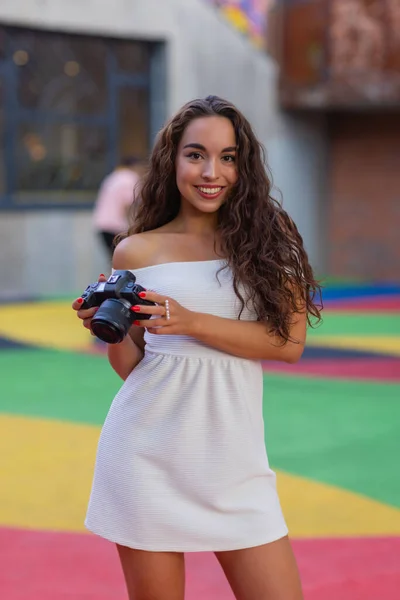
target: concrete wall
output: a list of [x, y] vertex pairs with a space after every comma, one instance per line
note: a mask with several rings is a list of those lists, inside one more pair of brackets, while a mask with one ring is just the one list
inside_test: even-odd
[[[324, 168], [325, 136], [323, 123], [316, 118], [307, 120], [281, 115], [278, 110], [276, 95], [276, 70], [272, 61], [256, 50], [226, 23], [218, 13], [200, 0], [68, 0], [3, 0], [0, 4], [0, 23], [47, 29], [119, 37], [167, 41], [167, 113], [171, 113], [189, 99], [211, 93], [223, 96], [235, 102], [252, 122], [259, 137], [267, 148], [275, 183], [282, 192], [285, 206], [298, 223], [313, 263], [319, 269], [323, 269], [323, 256], [319, 250], [319, 200], [323, 193], [321, 174]], [[84, 288], [87, 282], [108, 269], [106, 256], [93, 236], [89, 212], [54, 211], [1, 214], [0, 245], [2, 252], [0, 276], [2, 282], [8, 282], [10, 270], [15, 270], [8, 283], [2, 284], [3, 292], [27, 294], [46, 293], [67, 293]]]

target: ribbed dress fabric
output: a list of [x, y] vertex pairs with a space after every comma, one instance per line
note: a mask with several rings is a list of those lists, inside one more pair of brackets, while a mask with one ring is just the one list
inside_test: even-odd
[[[113, 401], [100, 435], [92, 489], [85, 525], [92, 532], [121, 545], [140, 550], [181, 552], [224, 551], [257, 546], [279, 539], [288, 533], [281, 510], [276, 489], [276, 476], [269, 466], [264, 440], [262, 367], [259, 361], [238, 358], [215, 349], [187, 336], [157, 335], [146, 333], [145, 356], [123, 384]], [[212, 261], [166, 263], [134, 270], [138, 282], [146, 288], [171, 297], [190, 310], [237, 320], [241, 305], [233, 289], [232, 273], [222, 260]], [[256, 320], [256, 314], [246, 307], [240, 317], [244, 320]]]

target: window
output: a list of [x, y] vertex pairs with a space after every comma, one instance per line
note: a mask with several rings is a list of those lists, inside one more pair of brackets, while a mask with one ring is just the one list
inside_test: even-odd
[[99, 113], [105, 110], [107, 105], [106, 43], [100, 40], [84, 40], [50, 34], [39, 35], [33, 32], [28, 33], [18, 33], [13, 39], [13, 59], [18, 71], [18, 99], [22, 107], [44, 111], [54, 110], [60, 113], [75, 115]]
[[119, 126], [119, 156], [133, 155], [141, 159], [147, 159], [149, 152], [149, 95], [147, 90], [130, 87], [121, 87], [119, 90], [119, 108], [118, 112]]
[[107, 134], [106, 129], [99, 127], [71, 124], [45, 124], [40, 126], [24, 125], [19, 126], [17, 150], [15, 158], [16, 162], [19, 166], [17, 174], [16, 187], [19, 192], [36, 191], [50, 192], [54, 190], [72, 191], [76, 190], [87, 191], [96, 190], [107, 171]]
[[5, 165], [4, 146], [5, 148], [4, 122], [4, 86], [2, 78], [0, 74], [0, 196], [5, 194], [6, 187], [5, 172], [6, 172]]
[[131, 74], [143, 74], [148, 73], [150, 66], [150, 46], [144, 43], [121, 40], [114, 42], [114, 49], [117, 65], [119, 71]]
[[151, 63], [153, 59], [153, 44], [126, 40], [114, 40], [0, 26], [0, 208], [20, 207], [77, 206], [90, 206], [94, 201], [101, 182], [123, 156], [133, 155], [140, 159], [147, 159], [151, 142], [150, 123], [155, 121], [151, 111], [150, 92]]
[[4, 29], [1, 29], [0, 27], [0, 60], [5, 58], [6, 52], [6, 35]]

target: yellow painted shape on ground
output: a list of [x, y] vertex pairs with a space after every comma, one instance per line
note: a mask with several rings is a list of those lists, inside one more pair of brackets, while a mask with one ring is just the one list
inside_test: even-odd
[[89, 496], [99, 430], [96, 426], [77, 424], [56, 421], [1, 415], [0, 420], [0, 478], [1, 482], [0, 495], [0, 526], [8, 526], [48, 530], [71, 531], [79, 532], [84, 530], [83, 521]]
[[85, 350], [90, 346], [92, 339], [89, 332], [83, 328], [72, 309], [70, 302], [42, 302], [0, 306], [0, 335], [18, 342], [30, 344], [40, 347], [71, 350]]
[[95, 426], [3, 415], [0, 419], [0, 477], [1, 481], [0, 498], [0, 525], [49, 530], [70, 531], [84, 531], [83, 520], [89, 495], [99, 429]]
[[[86, 351], [90, 349], [93, 341], [88, 331], [84, 329], [71, 308], [71, 302], [50, 302], [26, 303], [0, 306], [0, 335], [15, 341], [34, 345], [38, 347], [77, 351]], [[380, 336], [308, 336], [307, 345], [317, 347], [326, 347], [373, 352], [393, 356], [400, 356], [400, 337]]]
[[400, 356], [400, 337], [380, 336], [367, 336], [363, 337], [351, 336], [342, 336], [338, 337], [334, 336], [322, 336], [314, 337], [310, 336], [307, 340], [307, 345], [315, 347], [325, 347], [364, 351], [365, 352], [374, 352], [379, 354]]
[[381, 536], [400, 535], [400, 510], [396, 508], [346, 490], [278, 471], [278, 489], [284, 514], [291, 534], [297, 537], [322, 537]]
[[[96, 448], [100, 429], [95, 426], [14, 416], [2, 415], [0, 419], [0, 474], [1, 478], [0, 499], [0, 526], [81, 532], [85, 531], [83, 524], [90, 491]], [[400, 535], [400, 510], [351, 492], [284, 473], [278, 473], [278, 487], [284, 511], [292, 537]]]

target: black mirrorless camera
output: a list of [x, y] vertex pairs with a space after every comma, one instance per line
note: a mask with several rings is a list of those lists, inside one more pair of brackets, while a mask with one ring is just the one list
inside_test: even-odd
[[130, 310], [132, 306], [139, 304], [155, 307], [155, 303], [140, 298], [138, 294], [146, 289], [136, 283], [136, 277], [128, 270], [117, 270], [104, 282], [97, 282], [89, 285], [81, 296], [84, 301], [80, 308], [85, 309], [99, 307], [91, 322], [91, 329], [94, 335], [104, 342], [111, 344], [121, 343], [135, 320], [148, 320], [152, 315], [142, 314], [138, 315]]

